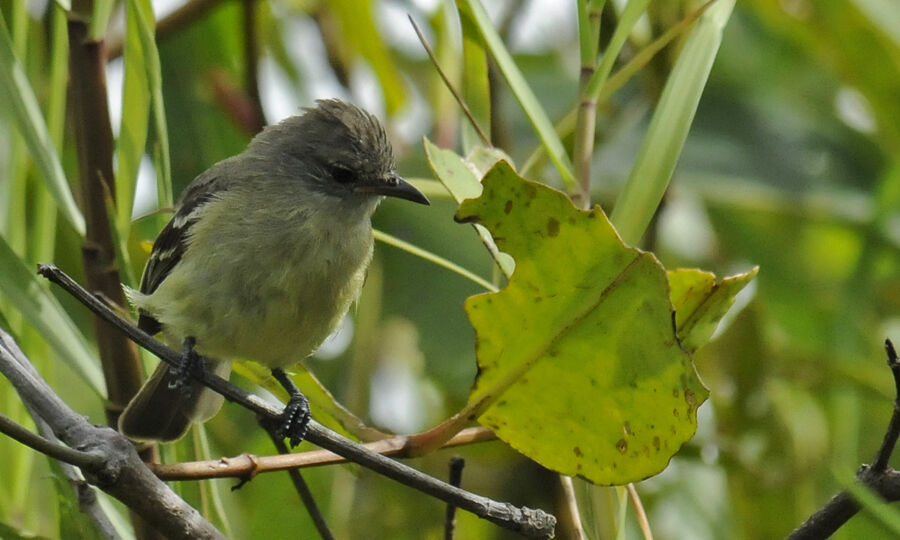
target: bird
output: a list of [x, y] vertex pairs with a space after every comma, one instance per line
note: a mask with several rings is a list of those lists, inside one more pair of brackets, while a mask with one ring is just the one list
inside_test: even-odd
[[174, 367], [162, 362], [121, 413], [119, 431], [134, 441], [171, 442], [183, 437], [193, 423], [208, 420], [220, 409], [224, 399], [189, 376], [199, 357], [201, 367], [227, 379], [233, 360], [253, 360], [269, 368], [291, 395], [280, 432], [297, 445], [309, 418], [308, 405], [283, 370], [311, 355], [336, 328], [360, 293], [373, 252], [372, 214], [386, 196], [429, 205], [427, 197], [396, 173], [392, 147], [382, 125], [375, 116], [352, 104], [336, 99], [326, 99], [296, 115], [261, 130], [242, 153], [218, 162], [195, 178], [184, 190], [172, 216], [155, 241], [137, 291], [125, 286], [126, 297], [138, 312], [138, 327], [150, 334], [161, 333], [170, 347], [183, 347], [182, 366]]

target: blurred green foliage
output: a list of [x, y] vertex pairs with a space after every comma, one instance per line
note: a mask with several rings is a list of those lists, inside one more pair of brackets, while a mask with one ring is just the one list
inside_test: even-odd
[[[638, 245], [653, 250], [668, 268], [696, 266], [723, 276], [760, 265], [759, 277], [714, 341], [694, 357], [711, 399], [699, 410], [699, 431], [663, 473], [637, 485], [656, 538], [767, 538], [784, 536], [839, 489], [859, 464], [872, 460], [892, 410], [893, 383], [884, 363], [883, 338], [900, 338], [900, 34], [892, 0], [745, 0], [736, 4], [662, 206]], [[460, 149], [461, 115], [407, 25], [407, 11], [425, 30], [445, 69], [490, 124], [491, 139], [521, 166], [540, 142], [510, 89], [491, 66], [490, 95], [484, 93], [485, 48], [473, 46], [474, 28], [468, 27], [466, 55], [453, 3], [382, 1], [351, 2], [222, 0], [181, 26], [156, 25], [174, 195], [213, 162], [240, 151], [250, 138], [245, 120], [247, 79], [257, 74], [269, 123], [317, 98], [336, 95], [355, 100], [388, 121], [404, 176], [431, 178], [420, 137], [426, 135], [439, 146]], [[484, 290], [465, 278], [389, 246], [379, 244], [364, 296], [354, 313], [354, 342], [331, 359], [312, 358], [309, 367], [350, 411], [384, 430], [419, 431], [463, 407], [475, 373], [473, 334], [461, 306], [466, 297]], [[5, 100], [0, 106], [0, 236], [23, 269], [48, 258], [81, 280], [81, 239], [69, 209], [60, 214], [44, 186], [53, 162], [30, 151], [34, 135], [15, 128], [27, 120]], [[511, 0], [487, 4], [495, 28], [546, 115], [556, 123], [577, 106], [581, 57], [574, 4]], [[338, 538], [438, 538], [442, 535], [443, 504], [356, 467], [309, 469], [306, 476]], [[598, 104], [592, 164], [592, 199], [609, 212], [632, 171], [656, 106], [687, 38], [681, 35], [607, 100]], [[64, 107], [65, 14], [60, 3], [0, 0], [0, 11], [24, 79], [29, 83], [69, 183], [77, 182], [74, 140]], [[314, 537], [311, 524], [283, 474], [268, 474], [231, 493], [227, 479], [177, 487], [233, 537]], [[42, 457], [0, 436], [0, 536], [31, 532], [48, 537], [62, 537], [72, 497]], [[467, 458], [462, 486], [490, 497], [560, 513], [561, 498], [556, 477], [498, 441], [412, 459], [411, 464], [442, 478], [452, 453]], [[452, 222], [456, 206], [448, 197], [425, 209], [387, 201], [376, 215], [376, 227], [489, 278], [494, 272], [490, 258], [473, 228]], [[75, 363], [65, 363], [8, 292], [0, 294], [0, 324], [14, 334], [36, 366], [72, 407], [102, 424], [103, 406]], [[250, 416], [233, 406], [207, 424], [211, 455], [271, 454], [271, 445]], [[590, 538], [640, 537], [632, 510], [619, 511], [619, 495], [578, 485]], [[612, 73], [699, 7], [701, 2], [656, 0], [630, 33]], [[134, 222], [128, 239], [132, 276], [137, 276], [160, 221], [156, 216]], [[839, 532], [840, 538], [890, 538], [890, 530], [864, 511]], [[459, 538], [508, 538], [508, 532], [460, 512]], [[61, 308], [90, 343], [93, 329], [86, 311], [35, 280], [57, 298]], [[0, 377], [0, 413], [30, 426], [18, 397]], [[605, 50], [617, 25], [616, 2], [608, 2], [599, 25], [600, 51]], [[148, 114], [148, 122], [147, 163], [164, 164], [160, 131]], [[125, 4], [114, 2], [107, 42], [122, 43]], [[541, 157], [529, 176], [560, 186], [558, 169]], [[168, 459], [192, 459], [197, 440], [186, 440], [164, 451]], [[246, 46], [248, 4], [254, 7], [256, 48]], [[22, 274], [2, 271], [0, 291], [20, 281]], [[561, 144], [571, 156], [575, 137], [563, 133]], [[403, 379], [406, 384], [388, 391], [381, 381]], [[121, 60], [112, 59], [109, 73], [122, 72]], [[15, 72], [5, 59], [2, 73]], [[563, 522], [559, 536], [572, 534]]]

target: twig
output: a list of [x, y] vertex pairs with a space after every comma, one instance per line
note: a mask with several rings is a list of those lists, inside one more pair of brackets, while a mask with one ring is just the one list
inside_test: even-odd
[[888, 365], [892, 372], [895, 384], [895, 397], [894, 410], [889, 425], [884, 437], [882, 444], [877, 453], [870, 470], [878, 472], [887, 470], [890, 457], [893, 452], [900, 434], [900, 361], [892, 343], [888, 338], [885, 343]]
[[[92, 465], [102, 466], [103, 460], [95, 461], [95, 454], [79, 450], [66, 446], [67, 452], [58, 452], [55, 458], [63, 460], [58, 462], [62, 473], [66, 478], [76, 495], [79, 508], [93, 523], [98, 534], [108, 540], [119, 540], [119, 535], [105, 511], [99, 504], [96, 493], [79, 471], [79, 467], [88, 468]], [[0, 355], [6, 355], [0, 362], [8, 362], [7, 369], [21, 371], [25, 377], [40, 380], [40, 376], [10, 336], [0, 329]], [[27, 433], [26, 438], [36, 438], [62, 448], [62, 444], [54, 433], [52, 428], [29, 399], [23, 399], [23, 404], [34, 422], [38, 432], [37, 436], [19, 425], [13, 429], [19, 429]], [[69, 452], [75, 452], [85, 457], [83, 463], [77, 467], [64, 460], [75, 454], [65, 455]], [[39, 452], [44, 453], [44, 449], [29, 444], [21, 439], [13, 437]]]
[[434, 52], [421, 30], [411, 15], [407, 16], [414, 29], [423, 47], [427, 53], [431, 61], [445, 85], [451, 93], [476, 132], [483, 145], [490, 147], [492, 146], [491, 142], [479, 124], [463, 99], [442, 69]]
[[573, 532], [573, 536], [575, 540], [583, 540], [586, 538], [579, 510], [572, 477], [565, 475], [558, 475], [560, 481], [564, 497], [563, 506], [566, 512], [568, 520], [571, 524]]
[[[216, 478], [245, 478], [263, 473], [344, 463], [348, 460], [328, 450], [314, 450], [307, 452], [268, 456], [259, 456], [244, 454], [235, 457], [168, 464], [154, 463], [148, 465], [159, 478], [166, 481], [211, 479]], [[385, 456], [407, 457], [409, 436], [399, 436], [363, 444], [365, 448]], [[497, 436], [491, 431], [482, 427], [464, 429], [444, 444], [441, 448], [447, 448], [494, 440]]]
[[[298, 469], [289, 469], [288, 472], [297, 492], [306, 508], [318, 532], [323, 540], [334, 540], [334, 537], [329, 528], [309, 488], [302, 475]], [[283, 439], [276, 434], [272, 428], [267, 430], [276, 448], [280, 454], [288, 454], [289, 451], [285, 444]]]
[[[900, 474], [887, 465], [900, 434], [900, 362], [891, 340], [885, 340], [885, 349], [894, 380], [896, 393], [893, 413], [883, 441], [876, 455], [872, 465], [864, 465], [859, 468], [856, 475], [857, 481], [889, 502], [900, 500]], [[860, 510], [860, 503], [845, 489], [837, 494], [824, 506], [812, 515], [786, 538], [790, 540], [827, 538], [842, 526]]]
[[[456, 488], [396, 461], [389, 459], [347, 439], [312, 420], [309, 425], [306, 439], [313, 443], [394, 480], [464, 509], [503, 527], [530, 537], [552, 537], [556, 518], [542, 511], [499, 502]], [[181, 354], [167, 347], [119, 316], [111, 309], [89, 293], [54, 265], [39, 264], [37, 269], [40, 274], [63, 288], [101, 317], [124, 332], [133, 340], [170, 365], [177, 365]], [[281, 409], [213, 374], [200, 370], [191, 376], [231, 401], [237, 403], [260, 416], [274, 420], [281, 416]]]
[[[453, 456], [449, 462], [449, 476], [448, 480], [451, 485], [457, 488], [461, 486], [462, 474], [465, 463], [464, 459], [458, 456]], [[455, 532], [456, 520], [456, 506], [452, 504], [448, 504], [446, 509], [445, 518], [445, 540], [453, 540]]]
[[86, 463], [80, 468], [88, 481], [116, 498], [169, 539], [226, 538], [217, 529], [148, 470], [130, 442], [121, 435], [107, 427], [92, 425], [81, 415], [69, 408], [39, 375], [9, 335], [0, 328], [0, 370], [11, 383], [27, 406], [49, 425], [55, 435], [70, 448], [83, 453], [104, 457], [92, 464]]
[[628, 483], [626, 488], [635, 510], [635, 515], [640, 527], [645, 540], [653, 540], [653, 535], [650, 527], [648, 518], [643, 506], [641, 499], [633, 483]]
[[[64, 461], [58, 461], [62, 473], [68, 481], [76, 496], [80, 511], [92, 521], [99, 536], [108, 540], [120, 540], [121, 537], [104, 509], [100, 505], [95, 488], [86, 481], [79, 468]], [[55, 444], [61, 444], [46, 421], [44, 421], [36, 411], [26, 403], [25, 406], [36, 425], [38, 433], [44, 439]], [[141, 455], [142, 460], [146, 459]]]
[[24, 428], [4, 415], [0, 414], [0, 432], [38, 452], [63, 462], [82, 468], [88, 468], [100, 466], [105, 458], [103, 455], [76, 450], [64, 445], [53, 442]]

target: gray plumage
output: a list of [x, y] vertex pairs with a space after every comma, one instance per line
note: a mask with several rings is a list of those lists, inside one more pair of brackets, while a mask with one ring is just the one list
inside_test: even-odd
[[[244, 152], [214, 165], [187, 186], [173, 216], [156, 240], [138, 291], [127, 290], [128, 297], [139, 310], [139, 327], [151, 333], [162, 331], [170, 345], [178, 348], [187, 336], [196, 337], [196, 352], [213, 359], [207, 368], [227, 377], [232, 359], [250, 359], [275, 369], [297, 363], [313, 352], [336, 326], [359, 294], [372, 253], [371, 215], [384, 195], [427, 204], [427, 199], [394, 173], [393, 152], [383, 128], [375, 117], [356, 107], [337, 100], [323, 100], [300, 116], [292, 117], [259, 133]], [[223, 398], [197, 385], [188, 392], [170, 387], [173, 377], [167, 365], [162, 363], [124, 412], [119, 422], [122, 432], [136, 440], [174, 440], [182, 436], [193, 421], [204, 421], [219, 409]]]

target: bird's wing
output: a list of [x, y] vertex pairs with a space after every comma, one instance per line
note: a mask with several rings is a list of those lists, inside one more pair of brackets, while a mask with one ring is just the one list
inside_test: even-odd
[[[161, 231], [156, 240], [142, 276], [140, 292], [148, 295], [153, 293], [177, 265], [187, 249], [191, 228], [199, 218], [202, 208], [226, 189], [217, 168], [213, 167], [196, 178], [186, 189], [172, 218]], [[161, 330], [161, 324], [148, 312], [141, 310], [139, 316], [138, 327], [152, 335]]]

